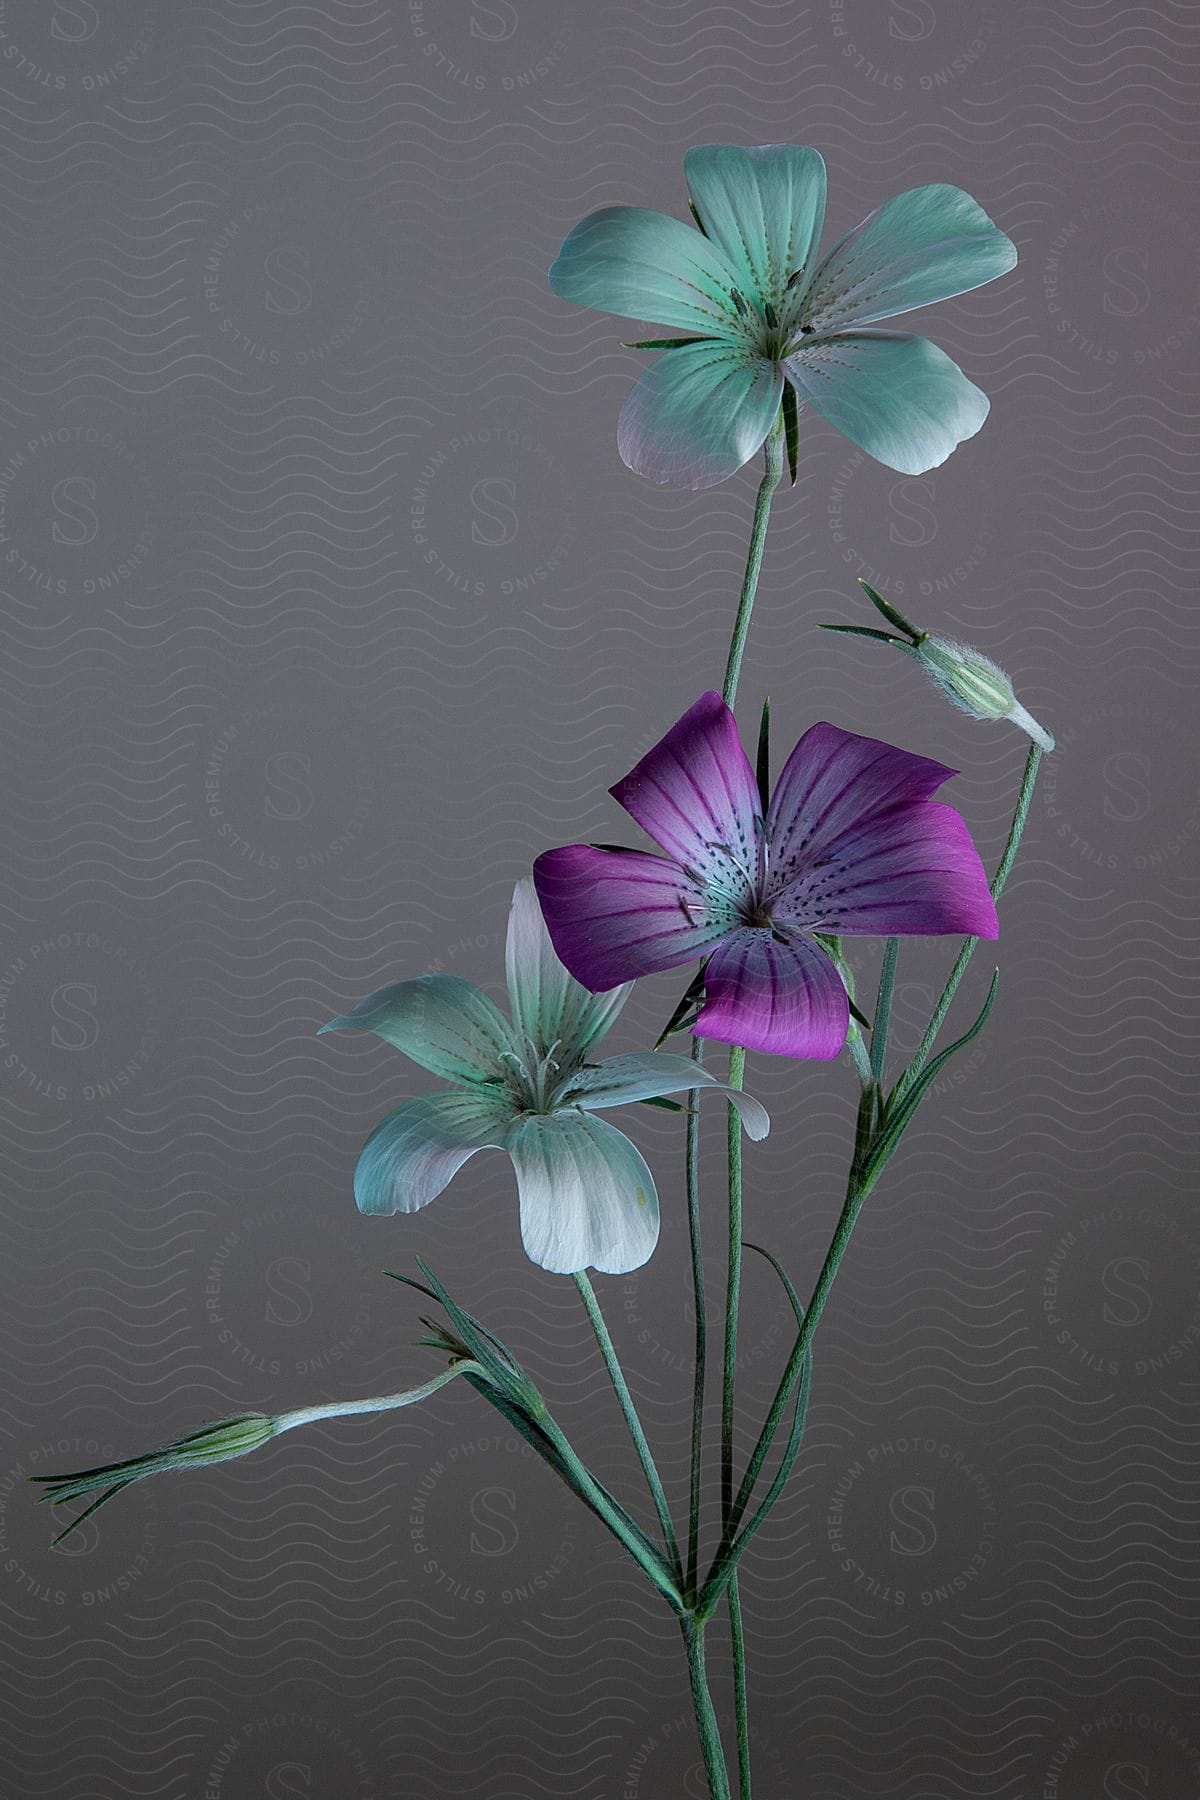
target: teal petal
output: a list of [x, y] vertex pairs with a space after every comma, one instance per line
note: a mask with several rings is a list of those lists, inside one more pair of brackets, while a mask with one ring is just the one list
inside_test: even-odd
[[567, 236], [549, 273], [550, 286], [558, 296], [585, 307], [700, 333], [741, 340], [746, 335], [731, 295], [737, 279], [721, 251], [698, 231], [667, 215], [641, 208], [614, 205], [586, 216]]
[[718, 343], [698, 343], [668, 351], [643, 372], [625, 401], [618, 424], [618, 449], [627, 466], [654, 482], [693, 489], [708, 488], [728, 478], [746, 463], [762, 445], [779, 409], [783, 380], [781, 367], [745, 349]]
[[475, 985], [457, 976], [428, 974], [414, 980], [381, 988], [319, 1029], [321, 1033], [339, 1030], [360, 1030], [374, 1033], [406, 1054], [419, 1065], [446, 1080], [469, 1083], [505, 1078], [510, 1066], [504, 1055], [518, 1054], [518, 1042], [510, 1025], [491, 1000]]
[[932, 184], [908, 190], [885, 203], [851, 231], [824, 258], [808, 290], [791, 309], [788, 316], [820, 335], [877, 321], [972, 290], [1010, 270], [1017, 262], [1017, 249], [969, 194], [955, 186]]
[[826, 169], [817, 150], [792, 144], [750, 148], [722, 145], [700, 145], [686, 152], [684, 163], [686, 179], [704, 230], [721, 248], [733, 268], [743, 292], [782, 312], [789, 279], [802, 270], [804, 279], [794, 284], [793, 294], [807, 285], [823, 225], [826, 195]]
[[588, 1050], [608, 1031], [633, 989], [632, 982], [595, 995], [570, 975], [554, 951], [537, 899], [532, 877], [524, 877], [516, 884], [510, 913], [506, 949], [506, 974], [513, 1021], [518, 1031], [533, 1040], [541, 1057], [553, 1053], [562, 1068], [583, 1060]]
[[659, 1232], [659, 1204], [650, 1169], [634, 1145], [615, 1128], [584, 1113], [574, 1113], [529, 1115], [513, 1129], [506, 1143], [518, 1177], [522, 1239], [529, 1258], [552, 1273], [569, 1273], [591, 1267], [606, 1273], [624, 1273], [643, 1265], [655, 1249]]
[[388, 1115], [369, 1137], [359, 1157], [354, 1180], [355, 1200], [360, 1211], [373, 1216], [415, 1212], [437, 1197], [468, 1158], [484, 1147], [502, 1147], [513, 1117], [512, 1105], [482, 1093], [456, 1091], [412, 1098]]
[[672, 1053], [649, 1052], [609, 1057], [596, 1066], [578, 1071], [555, 1102], [561, 1106], [576, 1106], [590, 1111], [653, 1098], [691, 1089], [716, 1089], [723, 1092], [738, 1112], [747, 1135], [757, 1142], [768, 1135], [769, 1117], [761, 1104], [743, 1092], [731, 1089], [688, 1057]]
[[786, 369], [800, 396], [849, 439], [882, 464], [908, 474], [920, 474], [941, 464], [961, 441], [977, 433], [987, 416], [990, 402], [943, 351], [922, 337], [882, 334], [844, 334], [813, 340], [787, 359]]

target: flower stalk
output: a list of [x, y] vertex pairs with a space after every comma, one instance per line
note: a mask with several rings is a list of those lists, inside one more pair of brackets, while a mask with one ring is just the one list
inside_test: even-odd
[[765, 444], [765, 466], [756, 497], [749, 552], [730, 644], [721, 695], [726, 705], [732, 709], [735, 703], [743, 658], [762, 564], [772, 500], [782, 476], [784, 449], [784, 429], [782, 413], [768, 435]]

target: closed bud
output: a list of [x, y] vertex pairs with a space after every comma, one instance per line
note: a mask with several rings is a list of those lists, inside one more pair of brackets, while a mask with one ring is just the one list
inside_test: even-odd
[[57, 1545], [89, 1515], [131, 1483], [155, 1475], [231, 1460], [252, 1452], [267, 1442], [281, 1428], [281, 1420], [265, 1415], [254, 1413], [230, 1417], [172, 1442], [143, 1456], [68, 1474], [30, 1477], [45, 1487], [41, 1499], [56, 1504], [98, 1494], [98, 1498], [53, 1541]]
[[1001, 667], [973, 647], [924, 633], [911, 645], [904, 646], [924, 668], [940, 691], [960, 710], [980, 720], [1007, 720], [1026, 732], [1044, 751], [1054, 750], [1054, 740], [1017, 700], [1011, 680]]
[[1010, 677], [1002, 668], [975, 648], [925, 632], [912, 623], [861, 577], [859, 583], [890, 628], [832, 625], [819, 627], [839, 635], [860, 637], [900, 647], [918, 661], [944, 695], [962, 711], [980, 720], [1007, 720], [1020, 728], [1045, 752], [1054, 750], [1054, 739], [1017, 700]]

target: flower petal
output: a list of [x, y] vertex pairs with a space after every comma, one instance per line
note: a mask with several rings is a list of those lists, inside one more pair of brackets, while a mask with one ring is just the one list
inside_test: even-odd
[[519, 1032], [528, 1034], [544, 1057], [557, 1045], [556, 1057], [563, 1066], [582, 1062], [588, 1050], [608, 1031], [632, 990], [632, 982], [596, 995], [571, 976], [554, 950], [539, 904], [531, 875], [516, 883], [509, 920], [506, 948], [506, 974], [513, 1021]]
[[429, 1203], [443, 1190], [463, 1163], [479, 1149], [503, 1146], [513, 1118], [512, 1104], [479, 1092], [456, 1091], [412, 1098], [388, 1115], [369, 1137], [359, 1157], [353, 1182], [358, 1210], [373, 1216], [415, 1212]]
[[[697, 958], [724, 933], [723, 923], [705, 923], [702, 905], [675, 865], [645, 852], [607, 851], [583, 844], [547, 851], [535, 861], [533, 879], [556, 953], [580, 982], [597, 992], [648, 973], [675, 967]], [[684, 912], [684, 900], [696, 899], [694, 920]]]
[[549, 283], [558, 296], [580, 305], [623, 316], [681, 328], [708, 336], [716, 334], [740, 340], [745, 332], [731, 295], [737, 278], [719, 248], [692, 227], [657, 211], [627, 206], [611, 206], [591, 213], [570, 231], [549, 271]]
[[998, 923], [985, 872], [966, 825], [956, 810], [945, 804], [921, 802], [874, 813], [843, 834], [827, 850], [822, 866], [801, 877], [777, 904], [776, 915], [814, 929], [847, 936], [964, 934], [992, 940], [998, 936]]
[[1016, 248], [976, 201], [962, 189], [941, 183], [909, 189], [880, 206], [835, 245], [823, 260], [794, 314], [819, 335], [856, 327], [969, 291], [1009, 271], [1018, 261]]
[[717, 1089], [724, 1092], [737, 1111], [748, 1136], [755, 1142], [767, 1136], [770, 1119], [761, 1104], [740, 1090], [733, 1090], [691, 1059], [675, 1053], [650, 1052], [611, 1056], [597, 1065], [578, 1071], [555, 1103], [564, 1106], [574, 1105], [590, 1111], [621, 1105], [693, 1089]]
[[700, 697], [609, 793], [684, 870], [693, 871], [716, 890], [747, 899], [753, 894], [757, 871], [756, 819], [761, 807], [756, 777], [743, 748], [734, 716], [719, 694], [711, 690]]
[[774, 894], [801, 869], [824, 856], [841, 835], [875, 812], [901, 804], [927, 800], [958, 771], [936, 761], [823, 722], [812, 725], [799, 740], [780, 773], [767, 812], [772, 877], [767, 893]]
[[687, 151], [684, 161], [686, 179], [706, 234], [720, 246], [746, 296], [770, 303], [782, 314], [788, 279], [800, 269], [808, 276], [822, 229], [826, 194], [826, 169], [817, 150], [798, 145], [773, 145], [748, 148], [724, 145], [700, 145]]
[[504, 1053], [517, 1053], [519, 1045], [511, 1026], [493, 1002], [476, 985], [457, 976], [429, 973], [416, 979], [383, 987], [320, 1028], [320, 1034], [337, 1030], [370, 1031], [398, 1048], [418, 1064], [446, 1080], [471, 1083], [505, 1076]]
[[506, 1145], [513, 1160], [519, 1187], [522, 1241], [531, 1260], [554, 1273], [569, 1273], [591, 1267], [607, 1273], [625, 1273], [643, 1265], [653, 1252], [659, 1235], [659, 1204], [652, 1176], [637, 1148], [615, 1128], [582, 1112], [565, 1115], [530, 1115], [514, 1128]]
[[994, 938], [997, 921], [984, 870], [962, 819], [951, 807], [931, 803], [931, 797], [956, 771], [936, 761], [821, 722], [804, 734], [781, 772], [768, 811], [771, 872], [768, 893], [776, 917], [804, 927], [849, 935], [925, 935], [960, 932]]
[[735, 474], [761, 447], [778, 413], [783, 383], [782, 369], [747, 346], [718, 341], [684, 344], [663, 354], [642, 373], [623, 405], [618, 424], [618, 451], [628, 467], [656, 483], [696, 490], [711, 487]]
[[779, 1055], [829, 1060], [837, 1056], [844, 1044], [850, 1018], [846, 989], [830, 957], [803, 936], [783, 941], [769, 930], [744, 928], [723, 943], [708, 963], [705, 982], [706, 1001], [695, 1028], [695, 1035]]
[[800, 396], [838, 430], [882, 464], [908, 474], [920, 474], [943, 463], [959, 442], [976, 434], [987, 417], [990, 402], [945, 353], [925, 338], [888, 333], [843, 334], [811, 339], [786, 359], [786, 369]]

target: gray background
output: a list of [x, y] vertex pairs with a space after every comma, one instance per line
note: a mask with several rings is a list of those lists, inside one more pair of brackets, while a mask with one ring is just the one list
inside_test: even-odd
[[[383, 981], [445, 967], [498, 989], [510, 885], [542, 847], [587, 838], [636, 840], [604, 790], [721, 671], [757, 474], [697, 496], [650, 488], [619, 464], [614, 422], [637, 365], [618, 323], [557, 302], [544, 271], [572, 222], [613, 200], [685, 211], [681, 153], [695, 141], [805, 141], [828, 159], [830, 235], [909, 184], [961, 182], [1019, 243], [1014, 275], [915, 318], [993, 398], [985, 431], [930, 477], [896, 478], [815, 421], [803, 430], [799, 486], [779, 499], [741, 691], [745, 724], [769, 686], [780, 754], [819, 716], [961, 766], [953, 793], [990, 859], [1001, 845], [1023, 754], [1017, 735], [952, 714], [902, 658], [816, 633], [816, 619], [869, 620], [853, 577], [872, 577], [917, 618], [997, 654], [1058, 738], [1003, 911], [1001, 995], [991, 1029], [947, 1075], [864, 1216], [820, 1339], [809, 1445], [745, 1579], [760, 1800], [1082, 1800], [1200, 1796], [1196, 1411], [1200, 1238], [1194, 1212], [1193, 920], [1200, 746], [1188, 703], [1200, 668], [1189, 575], [1197, 469], [1196, 9], [1176, 2], [957, 0], [571, 4], [548, 0], [1, 1], [5, 379], [0, 404], [3, 737], [9, 821], [0, 876], [5, 1388], [0, 1506], [0, 1790], [24, 1800], [549, 1797], [680, 1800], [700, 1793], [677, 1630], [609, 1540], [464, 1388], [416, 1412], [298, 1432], [245, 1464], [131, 1491], [59, 1553], [21, 1475], [127, 1453], [226, 1412], [385, 1390], [422, 1379], [413, 1300], [378, 1272], [421, 1253], [528, 1359], [569, 1431], [634, 1504], [640, 1483], [572, 1287], [526, 1264], [507, 1165], [481, 1157], [418, 1219], [366, 1221], [350, 1197], [357, 1148], [390, 1103], [430, 1084], [382, 1044], [313, 1037], [319, 1022]], [[748, 1226], [808, 1289], [838, 1209], [854, 1100], [850, 1069], [750, 1058], [749, 1084], [774, 1110], [773, 1136], [748, 1156]], [[674, 1497], [685, 1490], [689, 1342], [677, 1120], [640, 1108], [624, 1116], [661, 1178], [664, 1239], [645, 1272], [598, 1282]], [[740, 1398], [760, 1418], [787, 1345], [786, 1319], [762, 1266], [748, 1269]], [[905, 947], [896, 1027], [913, 1044], [952, 946]], [[645, 985], [610, 1044], [643, 1044], [679, 991], [674, 975]], [[720, 1275], [720, 1124], [706, 1125], [708, 1243]], [[961, 1000], [964, 1019], [987, 981], [982, 955]]]

